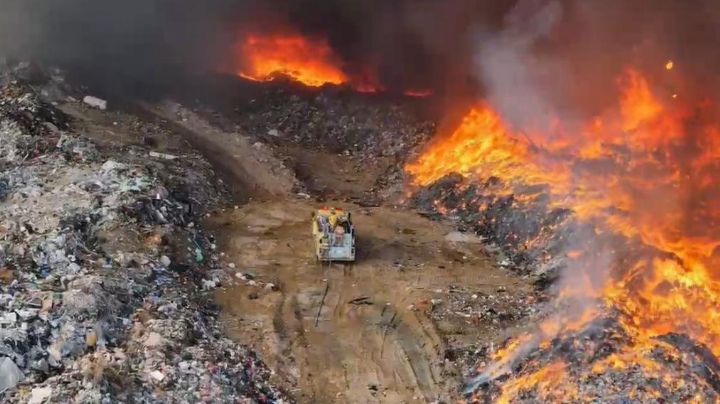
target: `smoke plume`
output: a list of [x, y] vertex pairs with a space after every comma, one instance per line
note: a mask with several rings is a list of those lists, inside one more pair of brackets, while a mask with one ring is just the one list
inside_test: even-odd
[[480, 7], [469, 1], [400, 1], [396, 2], [345, 0], [336, 1], [314, 0], [205, 0], [127, 0], [0, 0], [0, 55], [58, 65], [98, 85], [131, 92], [148, 86], [173, 85], [189, 74], [213, 73], [231, 57], [233, 47], [245, 32], [271, 33], [289, 30], [326, 39], [344, 62], [343, 68], [350, 73], [371, 66], [385, 87], [423, 88], [440, 85], [446, 77], [468, 76], [460, 67], [468, 63], [454, 63], [472, 54], [463, 48], [468, 44], [464, 31], [472, 24], [495, 19], [504, 12], [504, 1], [492, 1]]
[[[708, 0], [689, 3], [677, 0], [641, 1], [629, 2], [618, 0], [599, 2], [549, 0], [519, 0], [504, 17], [498, 30], [481, 29], [475, 36], [475, 75], [484, 88], [484, 94], [509, 122], [521, 130], [547, 130], [551, 117], [561, 119], [565, 126], [569, 127], [601, 112], [617, 99], [617, 78], [628, 66], [634, 66], [663, 86], [662, 90], [693, 96], [712, 94], [720, 90], [720, 85], [711, 68], [720, 61], [720, 53], [713, 44], [720, 35], [720, 6]], [[666, 61], [673, 61], [675, 68], [671, 75], [665, 69]]]
[[[545, 108], [559, 106], [564, 110], [596, 108], [612, 98], [607, 92], [617, 71], [627, 62], [660, 69], [666, 58], [675, 60], [679, 68], [692, 73], [702, 84], [715, 83], [714, 68], [720, 57], [714, 46], [720, 34], [720, 9], [714, 1], [651, 0], [590, 2], [569, 0], [541, 1], [493, 0], [480, 2], [469, 0], [241, 0], [0, 0], [0, 55], [58, 65], [95, 84], [128, 92], [155, 87], [178, 85], [190, 75], [216, 72], [231, 57], [233, 47], [244, 33], [290, 30], [326, 39], [343, 62], [343, 69], [350, 75], [371, 67], [384, 88], [423, 88], [452, 93], [486, 91], [503, 105], [522, 104], [533, 114], [542, 114]], [[528, 17], [538, 10], [545, 10], [534, 19]], [[519, 91], [528, 87], [529, 95]]]

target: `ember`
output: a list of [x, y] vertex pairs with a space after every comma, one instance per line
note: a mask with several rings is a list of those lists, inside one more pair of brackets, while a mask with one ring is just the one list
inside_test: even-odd
[[428, 90], [405, 90], [404, 95], [411, 97], [428, 97], [428, 96], [432, 95], [432, 91]]

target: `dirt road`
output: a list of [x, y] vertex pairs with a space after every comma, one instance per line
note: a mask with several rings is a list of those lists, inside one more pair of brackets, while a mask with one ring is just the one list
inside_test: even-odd
[[[222, 132], [188, 110], [166, 104], [147, 109], [160, 118], [191, 145], [203, 140], [200, 150], [208, 158], [219, 175], [228, 180], [238, 203], [251, 200], [239, 208], [210, 215], [203, 226], [216, 236], [222, 261], [232, 276], [235, 271], [247, 278], [217, 291], [216, 298], [221, 306], [226, 332], [237, 341], [255, 348], [276, 375], [277, 382], [288, 387], [289, 393], [301, 403], [371, 403], [450, 402], [457, 399], [464, 364], [454, 362], [448, 346], [461, 347], [480, 341], [500, 341], [504, 328], [484, 326], [463, 315], [436, 316], [459, 288], [487, 297], [502, 289], [506, 295], [527, 294], [533, 287], [511, 272], [499, 269], [474, 240], [448, 241], [445, 236], [454, 231], [451, 225], [431, 221], [409, 210], [387, 207], [367, 208], [329, 201], [324, 204], [351, 209], [358, 234], [356, 264], [321, 266], [315, 262], [310, 234], [310, 214], [319, 204], [292, 196], [293, 174], [312, 195], [349, 200], [363, 196], [386, 170], [387, 165], [366, 166], [349, 158], [291, 146], [274, 150], [251, 142], [236, 133]], [[282, 164], [272, 153], [284, 155]]]
[[[317, 264], [312, 254], [309, 218], [314, 205], [299, 200], [273, 203], [252, 203], [237, 210], [221, 213], [208, 219], [207, 227], [222, 237], [221, 249], [240, 272], [250, 272], [261, 282], [271, 282], [279, 287], [279, 291], [242, 285], [218, 292], [217, 299], [224, 309], [225, 322], [232, 337], [257, 348], [271, 367], [277, 370], [281, 378], [297, 383], [294, 395], [302, 402], [426, 402], [452, 399], [460, 382], [444, 362], [444, 335], [425, 314], [446, 297], [449, 286], [460, 284], [482, 290], [519, 283], [517, 279], [493, 267], [482, 254], [473, 253], [467, 244], [446, 242], [445, 235], [453, 229], [410, 212], [386, 208], [365, 209], [344, 205], [353, 210], [358, 236], [358, 261], [353, 265], [338, 264], [322, 267]], [[465, 323], [455, 331], [482, 338], [482, 330]], [[317, 318], [326, 288], [327, 294]]]

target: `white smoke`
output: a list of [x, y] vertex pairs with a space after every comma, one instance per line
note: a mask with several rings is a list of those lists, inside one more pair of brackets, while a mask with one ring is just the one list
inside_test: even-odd
[[[538, 51], [537, 46], [550, 35], [563, 16], [563, 8], [559, 1], [521, 0], [509, 13], [504, 20], [505, 26], [500, 32], [481, 38], [475, 60], [478, 75], [486, 89], [485, 98], [489, 104], [514, 130], [526, 133], [532, 140], [532, 135], [537, 134], [546, 138], [552, 136], [553, 119], [559, 117], [572, 126], [574, 111], [569, 111], [553, 100], [548, 87], [561, 82], [566, 76], [565, 68], [560, 59]], [[614, 258], [608, 246], [598, 242], [592, 227], [585, 227], [571, 221], [559, 229], [565, 236], [559, 249], [554, 251], [555, 256], [545, 264], [548, 268], [556, 265], [562, 267], [561, 278], [554, 286], [564, 291], [564, 297], [556, 301], [556, 312], [544, 321], [545, 327], [540, 327], [502, 360], [491, 364], [479, 375], [469, 382], [466, 392], [474, 391], [480, 385], [509, 373], [515, 363], [537, 348], [541, 342], [552, 340], [570, 324], [576, 324], [584, 313], [597, 307], [599, 290], [606, 280]], [[576, 260], [566, 258], [569, 252], [583, 252], [582, 257]], [[567, 202], [572, 199], [572, 195], [566, 195]], [[546, 156], [542, 158], [558, 158], [555, 156]], [[555, 202], [563, 202], [556, 198]]]
[[480, 80], [485, 86], [488, 100], [504, 119], [518, 129], [543, 129], [549, 127], [549, 119], [553, 109], [541, 85], [543, 77], [551, 76], [556, 77], [562, 74], [560, 66], [538, 56], [533, 50], [538, 41], [548, 36], [556, 23], [561, 19], [563, 12], [561, 4], [557, 1], [543, 1], [529, 0], [519, 2], [505, 18], [503, 30], [498, 33], [481, 37], [475, 60]]

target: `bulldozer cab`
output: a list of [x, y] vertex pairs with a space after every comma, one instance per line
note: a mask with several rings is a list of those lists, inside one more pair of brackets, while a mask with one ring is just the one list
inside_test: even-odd
[[355, 230], [352, 221], [350, 212], [337, 208], [321, 208], [312, 213], [312, 232], [316, 257], [318, 261], [341, 261], [350, 262], [355, 260]]

